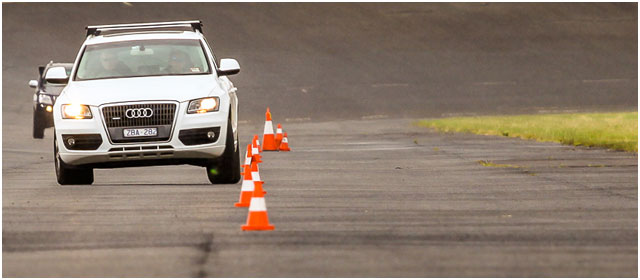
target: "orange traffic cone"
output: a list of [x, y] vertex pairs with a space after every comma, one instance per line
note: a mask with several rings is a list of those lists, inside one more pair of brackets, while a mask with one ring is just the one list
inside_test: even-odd
[[266, 119], [264, 129], [263, 137], [262, 150], [265, 151], [276, 151], [277, 149], [275, 138], [273, 131], [273, 127], [272, 123], [271, 114], [269, 109], [268, 107], [265, 116], [266, 114]]
[[275, 139], [276, 143], [276, 147], [279, 147], [281, 144], [283, 137], [282, 127], [280, 123], [277, 126], [276, 134]]
[[254, 163], [251, 163], [251, 172], [252, 178], [254, 182], [259, 181], [261, 181], [259, 173], [259, 168], [257, 163], [256, 162], [252, 162]]
[[252, 151], [252, 155], [253, 161], [260, 163], [261, 161], [261, 157], [259, 149], [258, 139], [258, 135], [254, 135], [254, 138], [251, 147]]
[[252, 145], [250, 144], [248, 144], [245, 156], [245, 160], [241, 167], [243, 170], [245, 167], [246, 166], [250, 166], [252, 161], [253, 156], [252, 155]]
[[260, 145], [259, 139], [258, 135], [254, 135], [254, 137], [252, 143], [254, 146], [258, 148], [258, 152], [262, 152], [262, 147]]
[[281, 144], [279, 148], [280, 151], [290, 151], [290, 146], [289, 148], [287, 134], [285, 131]]
[[251, 230], [274, 230], [275, 226], [269, 224], [267, 212], [265, 199], [263, 194], [262, 185], [261, 183], [257, 183], [254, 192], [253, 196], [250, 202], [249, 211], [246, 224], [241, 226], [242, 231]]
[[[261, 189], [263, 189], [261, 185], [265, 183], [260, 179], [258, 164], [257, 162], [252, 162], [251, 165], [251, 173], [252, 179], [254, 182], [254, 186], [258, 184], [259, 183], [261, 187]], [[268, 192], [264, 191], [263, 190], [263, 194], [265, 194]]]
[[250, 205], [251, 199], [253, 195], [255, 187], [254, 182], [252, 178], [251, 165], [246, 165], [243, 173], [244, 177], [241, 189], [240, 197], [238, 202], [233, 205], [236, 207], [247, 207]]

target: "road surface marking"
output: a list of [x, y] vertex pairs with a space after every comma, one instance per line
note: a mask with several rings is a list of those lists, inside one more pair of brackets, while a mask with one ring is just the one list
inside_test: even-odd
[[388, 118], [388, 115], [369, 115], [367, 116], [363, 116], [360, 118], [364, 120], [381, 119]]
[[3, 149], [3, 152], [7, 152], [22, 153], [40, 154], [44, 153], [48, 153], [51, 151], [37, 151], [31, 150], [13, 149]]
[[514, 85], [518, 84], [514, 81], [487, 81], [483, 82], [474, 83], [474, 85], [488, 86], [492, 86], [509, 85]]
[[309, 121], [312, 119], [308, 117], [303, 117], [305, 118], [285, 118], [285, 121], [290, 122], [288, 121], [295, 122], [302, 122]]
[[373, 84], [370, 86], [375, 88], [379, 87], [406, 87], [410, 85], [407, 83], [381, 83], [379, 84]]
[[341, 145], [382, 145], [387, 144], [389, 143], [383, 142], [348, 142], [346, 143], [338, 143]]
[[629, 81], [631, 79], [596, 79], [590, 80], [592, 79], [585, 79], [587, 80], [582, 80], [583, 83], [613, 83]]
[[305, 149], [299, 148], [295, 151], [298, 152], [350, 152], [371, 151], [382, 151], [399, 150], [403, 150], [416, 149], [420, 147], [384, 147], [382, 148], [367, 148], [345, 149]]

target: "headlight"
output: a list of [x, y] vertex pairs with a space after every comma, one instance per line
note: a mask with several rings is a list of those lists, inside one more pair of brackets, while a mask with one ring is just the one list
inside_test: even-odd
[[187, 111], [188, 114], [199, 113], [204, 113], [209, 112], [218, 111], [219, 107], [219, 98], [217, 97], [211, 97], [207, 98], [204, 98], [190, 101]]
[[52, 105], [53, 103], [51, 96], [44, 94], [40, 94], [39, 97], [39, 103]]
[[87, 105], [69, 104], [65, 104], [61, 106], [62, 115], [63, 119], [91, 119], [92, 117], [91, 111]]

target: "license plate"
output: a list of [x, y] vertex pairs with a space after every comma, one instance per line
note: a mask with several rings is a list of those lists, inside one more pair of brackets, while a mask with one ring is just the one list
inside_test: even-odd
[[135, 129], [123, 129], [124, 138], [125, 137], [148, 137], [157, 136], [157, 128], [137, 128]]

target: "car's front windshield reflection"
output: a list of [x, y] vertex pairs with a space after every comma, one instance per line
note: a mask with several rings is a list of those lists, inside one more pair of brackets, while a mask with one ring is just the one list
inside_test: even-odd
[[74, 80], [84, 80], [129, 77], [135, 77], [169, 75], [181, 75], [210, 74], [210, 68], [199, 40], [170, 40], [165, 39], [161, 40], [142, 40], [88, 45], [83, 54]]

